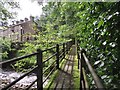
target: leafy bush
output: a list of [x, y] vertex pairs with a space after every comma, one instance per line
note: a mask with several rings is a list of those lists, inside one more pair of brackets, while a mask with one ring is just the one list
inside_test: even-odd
[[2, 60], [8, 59], [8, 52], [12, 50], [11, 47], [11, 41], [9, 39], [5, 38], [6, 39], [0, 38], [1, 44], [0, 42], [1, 52], [0, 53], [2, 57]]

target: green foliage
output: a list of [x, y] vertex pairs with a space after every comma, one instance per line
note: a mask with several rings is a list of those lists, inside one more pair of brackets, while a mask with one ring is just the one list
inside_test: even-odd
[[[82, 2], [84, 3], [76, 2], [69, 2], [65, 3], [59, 2], [60, 3], [55, 2], [51, 2], [43, 8], [47, 19], [47, 22], [50, 22], [51, 26], [57, 26], [56, 31], [58, 31], [62, 38], [69, 39], [74, 39], [79, 40], [80, 44], [81, 47], [86, 49], [88, 55], [90, 59], [93, 66], [95, 67], [96, 71], [98, 74], [103, 80], [105, 87], [109, 89], [114, 88], [120, 88], [119, 86], [120, 82], [119, 80], [120, 76], [119, 68], [120, 68], [119, 64], [120, 62], [120, 42], [119, 37], [120, 39], [120, 33], [119, 31], [120, 25], [119, 26], [120, 21], [120, 2], [106, 2], [102, 3], [98, 2], [91, 2], [93, 3], [87, 2]], [[90, 80], [92, 80], [91, 77]]]
[[[13, 65], [12, 66], [15, 70], [19, 72], [19, 71], [23, 71], [22, 72], [29, 70], [27, 69], [30, 69], [35, 66], [36, 62], [36, 57], [34, 56], [32, 57], [23, 59], [23, 60], [18, 61]], [[18, 56], [21, 56], [30, 54], [36, 51], [35, 47], [32, 43], [26, 42], [21, 50], [18, 50]]]
[[0, 38], [1, 44], [0, 42], [1, 52], [0, 53], [2, 57], [2, 60], [8, 59], [8, 51], [9, 51], [13, 50], [11, 48], [11, 41], [9, 39], [5, 38], [6, 39]]
[[0, 17], [1, 15], [0, 20], [5, 20], [10, 17], [10, 14], [6, 8], [4, 7], [5, 3], [5, 2], [0, 1]]
[[11, 66], [18, 72], [25, 72], [29, 70], [27, 69], [31, 69], [35, 66], [36, 62], [36, 58], [34, 57], [30, 58], [27, 58], [20, 61], [16, 61], [18, 62], [14, 65]]
[[[9, 11], [10, 8], [20, 8], [18, 4], [13, 2], [8, 2], [7, 0], [4, 0], [0, 1], [0, 29], [7, 29], [8, 21], [8, 19], [13, 18], [14, 14], [14, 13]], [[8, 56], [8, 52], [12, 50], [11, 47], [11, 41], [9, 39], [0, 37], [0, 48], [1, 46], [0, 52], [0, 56], [2, 59], [0, 60], [5, 60], [9, 58]]]
[[119, 60], [119, 56], [117, 55], [120, 55], [119, 50], [119, 44], [118, 42], [120, 33], [119, 30], [118, 22], [120, 21], [118, 18], [119, 18], [119, 12], [117, 7], [119, 7], [119, 3], [95, 3], [90, 5], [96, 9], [90, 8], [92, 9], [87, 12], [93, 11], [95, 12], [90, 14], [85, 15], [86, 19], [88, 18], [86, 17], [90, 17], [89, 22], [85, 21], [87, 22], [87, 26], [85, 28], [85, 32], [84, 30], [81, 34], [85, 36], [80, 37], [81, 45], [83, 47], [87, 49], [88, 53], [91, 57], [89, 58], [91, 59], [93, 64], [95, 67], [97, 72], [101, 77], [104, 81], [105, 87], [107, 88], [111, 88], [111, 87], [115, 88], [119, 88], [119, 85], [120, 83], [118, 79], [115, 83], [114, 81], [119, 78], [120, 75], [119, 71], [117, 71], [119, 67], [118, 63], [120, 63]]
[[[80, 45], [80, 47], [85, 48], [93, 66], [98, 74], [102, 79], [106, 88], [109, 89], [116, 88], [120, 88], [120, 71], [119, 73], [120, 65], [120, 37], [120, 29], [119, 31], [120, 25], [119, 26], [120, 20], [120, 2], [106, 2], [102, 3], [98, 2], [82, 2], [84, 3], [76, 2], [63, 2], [65, 3], [59, 2], [60, 3], [54, 2], [50, 2], [44, 7], [43, 8], [43, 15], [40, 19], [40, 20], [36, 22], [36, 25], [39, 30], [38, 34], [33, 36], [37, 39], [33, 42], [25, 44], [25, 48], [22, 50], [23, 54], [26, 54], [34, 52], [38, 48], [39, 48], [43, 49], [48, 48], [58, 43], [61, 43], [67, 41], [71, 39], [75, 39], [79, 41]], [[49, 55], [43, 54], [47, 56], [48, 56], [52, 53], [49, 53]], [[92, 80], [90, 77], [90, 82], [92, 82]], [[29, 62], [34, 59], [28, 60]], [[89, 73], [88, 76], [90, 76]]]
[[11, 12], [10, 9], [20, 8], [19, 3], [13, 0], [12, 2], [10, 1], [5, 0], [1, 0], [0, 3], [0, 24], [3, 24], [0, 26], [5, 26], [5, 28], [8, 24], [8, 19], [13, 19], [17, 13], [13, 10]]
[[[55, 30], [54, 29], [52, 24], [50, 23], [49, 23], [45, 25], [47, 26], [44, 28], [46, 28], [45, 32], [44, 30], [39, 32], [35, 35], [32, 36], [37, 39], [33, 40], [35, 41], [29, 42], [25, 42], [25, 44], [23, 46], [22, 50], [19, 50], [19, 56], [21, 56], [29, 54], [37, 51], [37, 49], [41, 49], [44, 50], [48, 48], [52, 47], [57, 44], [60, 43], [62, 43], [67, 41], [69, 41], [63, 38], [62, 37], [62, 32]], [[25, 71], [25, 69], [31, 68], [28, 66], [34, 67], [36, 63], [36, 58], [34, 57], [30, 58], [27, 58], [21, 61], [19, 61], [14, 65], [18, 72], [19, 71]], [[53, 50], [49, 52], [43, 53], [43, 60], [44, 60], [49, 57], [54, 53], [56, 49], [54, 50]], [[46, 67], [50, 64], [56, 59], [54, 57], [52, 61], [51, 59], [50, 62], [49, 62], [45, 65]], [[39, 23], [38, 21], [37, 23]]]

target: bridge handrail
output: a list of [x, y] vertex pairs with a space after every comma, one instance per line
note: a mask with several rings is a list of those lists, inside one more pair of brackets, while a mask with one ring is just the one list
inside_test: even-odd
[[[77, 50], [78, 56], [78, 69], [80, 69], [80, 87], [81, 89], [86, 88], [90, 88], [87, 86], [86, 85], [87, 82], [88, 84], [87, 80], [85, 80], [86, 75], [83, 74], [84, 70], [83, 72], [83, 68], [86, 69], [86, 64], [88, 69], [92, 75], [93, 79], [98, 90], [104, 90], [105, 89], [102, 83], [101, 84], [101, 80], [95, 72], [95, 71], [89, 61], [89, 60], [86, 55], [86, 51], [83, 49], [79, 47], [77, 47], [78, 52]], [[82, 81], [84, 82], [84, 85], [81, 84], [83, 84]], [[79, 45], [78, 44], [78, 46], [79, 46]], [[83, 88], [83, 86], [84, 86], [84, 87]]]
[[21, 60], [25, 58], [31, 57], [38, 54], [37, 52], [34, 53], [22, 56], [8, 60], [0, 62], [0, 65], [7, 64], [7, 63], [11, 63]]
[[81, 54], [83, 55], [84, 59], [89, 70], [92, 75], [93, 78], [98, 89], [99, 87], [100, 90], [104, 88], [102, 83], [101, 82], [100, 78], [98, 76], [95, 72], [95, 71], [89, 61], [85, 54], [86, 53]]
[[[8, 89], [20, 80], [22, 79], [29, 74], [33, 72], [38, 72], [36, 73], [37, 75], [37, 79], [30, 84], [26, 89], [26, 90], [30, 89], [30, 88], [37, 80], [37, 89], [39, 90], [43, 90], [43, 83], [48, 79], [55, 69], [59, 69], [59, 63], [64, 57], [65, 59], [65, 54], [69, 53], [68, 52], [68, 51], [72, 45], [73, 43], [72, 41], [68, 41], [70, 42], [59, 44], [57, 44], [57, 45], [50, 48], [44, 50], [38, 49], [37, 48], [37, 52], [27, 55], [26, 55], [19, 57], [11, 59], [6, 61], [0, 62], [0, 65], [11, 64], [13, 62], [14, 62], [27, 58], [34, 56], [37, 56], [37, 63], [36, 67], [24, 74], [18, 78], [14, 81], [7, 85], [3, 88], [2, 89], [2, 90], [6, 90]], [[43, 52], [45, 52], [49, 50], [53, 50], [51, 49], [56, 49], [56, 52], [49, 57], [45, 60], [43, 62], [43, 54], [42, 56]], [[48, 65], [48, 68], [43, 71], [43, 65], [47, 62], [52, 58], [55, 57], [56, 55], [56, 60], [51, 63], [53, 64]], [[54, 66], [50, 72], [48, 74], [44, 81], [43, 80], [43, 74], [46, 74], [44, 73], [52, 67], [50, 66], [53, 66], [54, 64]], [[62, 49], [59, 48], [59, 46], [62, 46]]]

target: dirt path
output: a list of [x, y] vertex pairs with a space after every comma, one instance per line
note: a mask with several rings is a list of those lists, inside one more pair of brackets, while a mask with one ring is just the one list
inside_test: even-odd
[[67, 58], [65, 58], [65, 61], [64, 66], [63, 64], [58, 73], [57, 79], [56, 77], [55, 81], [54, 90], [59, 90], [57, 89], [65, 90], [63, 89], [67, 90], [65, 89], [70, 90], [72, 90], [73, 86], [73, 72], [74, 60], [76, 52], [76, 47], [73, 45], [69, 53]]

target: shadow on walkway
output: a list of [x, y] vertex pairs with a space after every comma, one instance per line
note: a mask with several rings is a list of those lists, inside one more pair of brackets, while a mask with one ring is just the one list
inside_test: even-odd
[[73, 72], [74, 60], [76, 53], [76, 48], [74, 44], [71, 48], [70, 53], [69, 51], [68, 57], [67, 57], [64, 59], [65, 61], [63, 65], [61, 66], [63, 67], [60, 67], [59, 71], [57, 75], [58, 75], [54, 82], [54, 87], [53, 85], [54, 90], [62, 89], [61, 90], [65, 89], [66, 90], [66, 89], [69, 90], [67, 89], [72, 90], [73, 86]]

